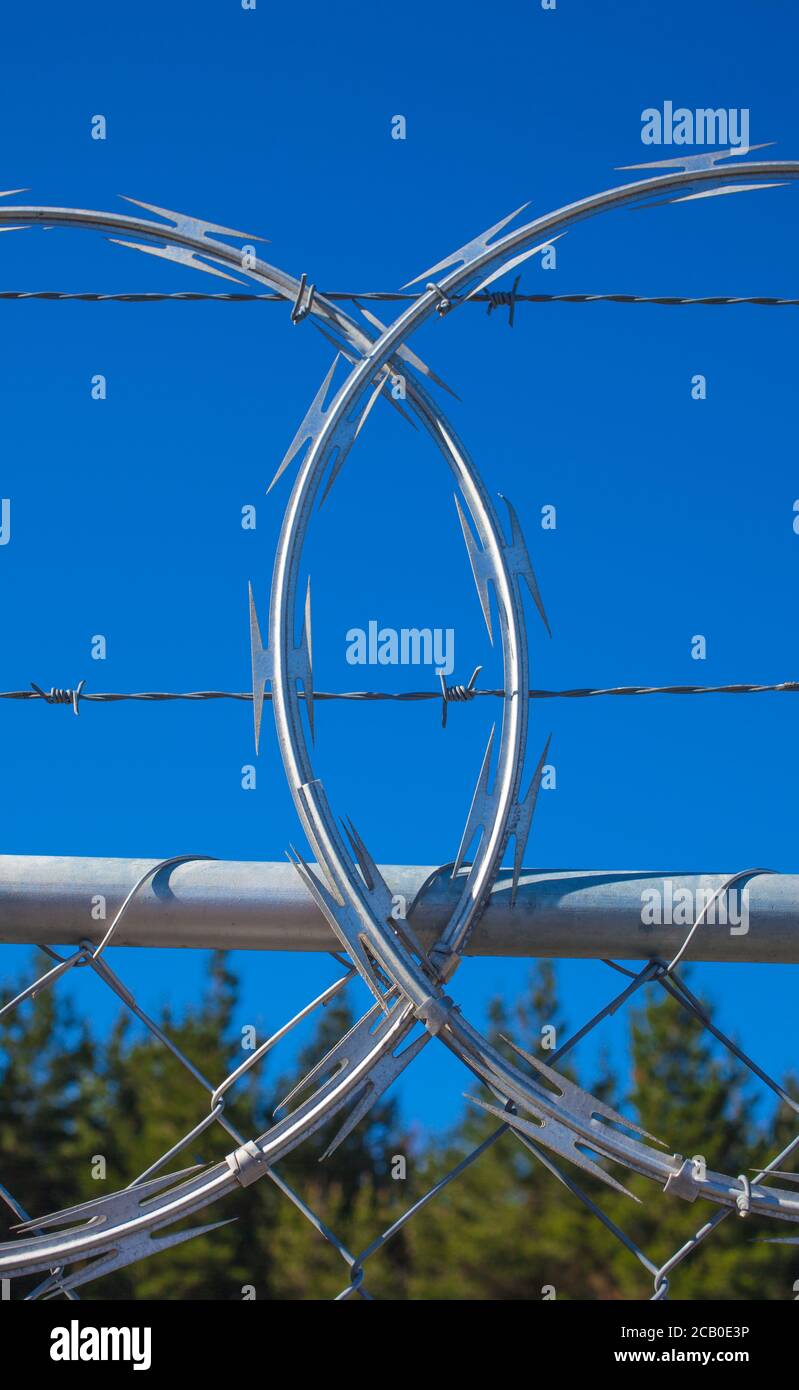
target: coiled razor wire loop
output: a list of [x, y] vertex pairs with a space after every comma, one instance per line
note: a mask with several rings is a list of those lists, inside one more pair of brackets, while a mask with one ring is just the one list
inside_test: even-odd
[[[366, 981], [375, 989], [365, 955], [353, 949], [357, 932], [413, 1005], [415, 1014], [494, 1089], [538, 1117], [547, 1116], [556, 1123], [564, 1117], [557, 1107], [547, 1107], [538, 1088], [505, 1062], [454, 1010], [438, 984], [432, 996], [417, 963], [399, 948], [377, 910], [374, 870], [361, 842], [352, 836], [353, 858], [344, 843], [311, 766], [296, 690], [297, 665], [293, 661], [299, 558], [312, 506], [324, 472], [335, 453], [336, 468], [352, 437], [347, 435], [377, 368], [385, 368], [412, 331], [434, 312], [452, 309], [454, 292], [503, 261], [511, 251], [530, 246], [536, 235], [577, 220], [602, 198], [576, 205], [559, 216], [542, 219], [489, 245], [490, 232], [433, 269], [458, 261], [459, 266], [441, 280], [428, 282], [428, 293], [383, 333], [366, 359], [357, 362], [313, 431], [290, 498], [278, 547], [270, 608], [270, 641], [273, 706], [287, 776], [303, 826], [332, 892], [316, 881], [316, 896], [330, 923], [350, 949]], [[509, 738], [503, 726], [495, 780], [499, 793], [492, 804], [480, 806], [482, 836], [461, 903], [431, 957], [438, 962], [441, 983], [451, 974], [483, 902], [476, 866], [485, 874], [492, 835], [504, 841], [517, 830], [522, 806], [515, 801], [527, 723], [508, 720]], [[500, 595], [506, 692], [528, 687], [516, 679], [520, 652], [526, 665], [523, 616], [516, 605], [503, 602], [512, 589], [513, 562], [518, 563], [519, 539], [509, 565], [493, 519], [461, 444], [449, 438], [437, 412], [435, 418], [483, 546], [479, 561], [494, 560], [492, 579]], [[638, 1141], [601, 1135], [596, 1116], [610, 1113], [591, 1098], [593, 1127], [581, 1126], [574, 1112], [566, 1118], [567, 1141], [545, 1129], [542, 1143], [560, 1150], [577, 1163], [577, 1138], [649, 1177], [664, 1175], [659, 1156]], [[730, 1180], [709, 1178], [701, 1190], [727, 1205], [731, 1199]], [[502, 754], [515, 743], [508, 776], [516, 782], [512, 795], [503, 801]], [[416, 412], [424, 423], [429, 403], [419, 384], [414, 382]], [[717, 180], [718, 174], [707, 168], [694, 171], [701, 184]], [[630, 190], [616, 190], [616, 201], [623, 202]], [[657, 184], [671, 186], [672, 175], [665, 175]], [[667, 1182], [675, 1176], [671, 1164], [666, 1164]], [[593, 1163], [581, 1163], [589, 1171], [600, 1172]], [[693, 180], [677, 176], [678, 187]], [[469, 547], [477, 579], [473, 546]], [[491, 555], [491, 540], [499, 552]]]
[[[719, 155], [685, 160], [684, 167], [597, 194], [501, 235], [508, 217], [419, 278], [453, 267], [415, 299], [392, 325], [373, 336], [318, 293], [308, 309], [353, 365], [328, 406], [329, 375], [283, 466], [307, 443], [284, 518], [273, 574], [267, 649], [253, 639], [256, 728], [267, 679], [289, 788], [324, 877], [318, 878], [298, 855], [294, 861], [376, 999], [374, 1005], [349, 1033], [287, 1099], [287, 1106], [321, 1075], [328, 1079], [255, 1140], [245, 1141], [223, 1162], [195, 1172], [142, 1179], [130, 1189], [37, 1221], [15, 1241], [0, 1246], [0, 1275], [61, 1271], [76, 1261], [91, 1261], [55, 1283], [52, 1273], [38, 1292], [66, 1291], [198, 1232], [160, 1233], [239, 1187], [268, 1174], [340, 1253], [351, 1273], [350, 1291], [368, 1298], [363, 1282], [364, 1254], [354, 1257], [273, 1171], [277, 1160], [369, 1089], [375, 1100], [432, 1036], [437, 1036], [497, 1098], [499, 1106], [474, 1098], [585, 1202], [576, 1184], [556, 1168], [553, 1152], [615, 1187], [620, 1185], [584, 1151], [610, 1158], [689, 1200], [704, 1195], [721, 1209], [694, 1239], [694, 1245], [740, 1203], [741, 1180], [718, 1173], [691, 1174], [689, 1161], [657, 1150], [640, 1128], [526, 1053], [532, 1076], [507, 1061], [462, 1015], [444, 988], [482, 911], [510, 838], [515, 838], [515, 879], [529, 828], [546, 747], [525, 797], [520, 797], [527, 729], [527, 645], [521, 587], [523, 579], [544, 615], [514, 509], [508, 540], [462, 443], [421, 384], [416, 373], [431, 374], [416, 358], [410, 372], [405, 339], [434, 313], [447, 313], [579, 221], [612, 208], [638, 205], [672, 191], [679, 199], [799, 177], [799, 162], [759, 161], [718, 168]], [[362, 423], [362, 398], [401, 371], [408, 384], [408, 406], [439, 446], [456, 478], [475, 533], [461, 511], [461, 521], [489, 631], [488, 585], [494, 587], [504, 662], [503, 716], [496, 754], [490, 739], [454, 872], [464, 879], [464, 889], [447, 927], [430, 956], [417, 945], [410, 923], [394, 929], [376, 867], [352, 825], [346, 845], [309, 759], [298, 680], [311, 693], [309, 647], [295, 641], [295, 612], [301, 554], [312, 506], [329, 465], [328, 489]], [[233, 267], [297, 305], [302, 283], [261, 261], [245, 266], [237, 249], [208, 235], [214, 232], [241, 239], [245, 234], [144, 204], [163, 221], [107, 213], [0, 205], [0, 223], [84, 226], [119, 231], [166, 244], [168, 257], [204, 269], [203, 259]], [[760, 1185], [786, 1159], [799, 1144], [799, 1135], [751, 1182], [747, 1200], [753, 1213], [799, 1221], [798, 1193]], [[701, 1008], [662, 963], [649, 964], [580, 1036], [652, 978], [701, 1019]], [[83, 945], [75, 957], [57, 963], [46, 979], [51, 984], [77, 960], [86, 961], [138, 1016], [147, 1018], [107, 964]], [[210, 1116], [146, 1171], [153, 1173], [208, 1124], [218, 1121], [233, 1133], [222, 1112], [224, 1081], [215, 1088], [182, 1059], [212, 1097]], [[665, 1296], [667, 1271], [688, 1253], [690, 1242], [659, 1270], [591, 1203], [607, 1228], [653, 1273], [656, 1297]], [[367, 1112], [359, 1103], [334, 1144]], [[464, 856], [476, 839], [474, 858], [467, 866]], [[419, 1020], [425, 1031], [409, 1041]], [[151, 1032], [170, 1045], [150, 1019]]]

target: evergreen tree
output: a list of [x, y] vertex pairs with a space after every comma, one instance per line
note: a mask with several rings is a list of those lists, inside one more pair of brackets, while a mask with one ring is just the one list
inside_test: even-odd
[[[234, 1223], [81, 1289], [82, 1298], [241, 1299], [249, 1289], [260, 1299], [333, 1297], [350, 1282], [347, 1261], [278, 1187], [285, 1183], [356, 1257], [501, 1124], [470, 1103], [450, 1134], [418, 1141], [401, 1125], [395, 1099], [383, 1097], [330, 1158], [318, 1161], [348, 1112], [290, 1155], [266, 1178], [196, 1217], [189, 1225], [234, 1216]], [[209, 1091], [125, 1009], [102, 1043], [93, 1037], [57, 986], [0, 1019], [0, 1181], [35, 1216], [122, 1188], [208, 1116]], [[534, 1154], [508, 1130], [416, 1213], [366, 1264], [366, 1288], [376, 1297], [430, 1299], [646, 1298], [652, 1293], [652, 1276], [553, 1172], [547, 1149]], [[789, 1149], [779, 1166], [795, 1166], [790, 1148], [799, 1130], [799, 1112], [787, 1103], [764, 1106], [748, 1074], [676, 1000], [653, 983], [643, 1003], [628, 1010], [630, 1070], [627, 1092], [601, 1055], [599, 1075], [582, 1083], [689, 1158], [701, 1154], [708, 1167], [736, 1175]], [[799, 1283], [799, 1248], [763, 1243], [793, 1229], [770, 1221], [723, 1216], [716, 1205], [661, 1195], [651, 1183], [601, 1160], [641, 1200], [637, 1204], [557, 1158], [555, 1165], [656, 1263], [661, 1265], [710, 1219], [719, 1224], [670, 1274], [671, 1298], [793, 1299]], [[178, 1017], [162, 1009], [156, 1024], [213, 1087], [242, 1062], [237, 982], [219, 954], [211, 960], [204, 997]], [[263, 1060], [227, 1093], [224, 1116], [245, 1139], [268, 1129], [274, 1104], [352, 1027], [353, 1017], [341, 996], [319, 1012], [312, 1040], [297, 1059], [292, 1079], [274, 1080]], [[509, 1004], [495, 1000], [490, 1009], [492, 1041], [507, 1050], [506, 1035], [549, 1064], [567, 1036], [552, 965], [536, 966], [524, 996]], [[216, 1122], [199, 1132], [167, 1168], [217, 1161], [238, 1143]], [[17, 1218], [0, 1203], [2, 1237]], [[396, 1156], [407, 1161], [406, 1181], [392, 1177]], [[570, 1051], [555, 1064], [564, 1076], [576, 1065]], [[40, 1281], [35, 1278], [14, 1286], [16, 1298]], [[787, 1094], [798, 1094], [794, 1077], [784, 1083]], [[467, 1077], [467, 1089], [479, 1093], [479, 1082]]]

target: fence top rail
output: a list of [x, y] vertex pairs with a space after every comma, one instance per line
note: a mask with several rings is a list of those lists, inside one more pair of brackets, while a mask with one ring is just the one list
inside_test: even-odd
[[[101, 942], [134, 888], [110, 944], [131, 946], [326, 952], [337, 950], [338, 940], [292, 863], [247, 862], [194, 858], [181, 861], [0, 855], [0, 944], [74, 945]], [[704, 912], [685, 957], [703, 961], [799, 963], [799, 874], [772, 874], [753, 869], [731, 884], [731, 874], [523, 868], [512, 906], [512, 869], [499, 874], [483, 918], [468, 945], [468, 954], [482, 957], [672, 959], [685, 944], [691, 929]], [[392, 895], [393, 910], [399, 920], [408, 917], [424, 943], [434, 940], [461, 890], [466, 867], [453, 878], [451, 865], [384, 865], [379, 868]]]

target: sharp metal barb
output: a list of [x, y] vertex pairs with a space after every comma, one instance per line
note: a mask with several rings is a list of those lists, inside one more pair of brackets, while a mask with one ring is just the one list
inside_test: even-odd
[[256, 756], [258, 754], [266, 681], [271, 679], [272, 671], [271, 653], [264, 647], [251, 583], [248, 583], [251, 657], [252, 667], [252, 691]]
[[125, 201], [151, 212], [165, 219], [172, 224], [173, 228], [185, 234], [204, 237], [210, 232], [246, 241], [257, 241], [265, 243], [267, 239], [256, 235], [240, 231], [186, 214], [167, 209], [124, 195], [118, 195]]
[[[344, 347], [339, 340], [322, 325], [315, 321], [314, 326], [321, 335], [343, 356], [352, 363], [359, 361], [362, 354]], [[393, 394], [389, 393], [383, 397], [402, 417], [413, 429], [417, 431], [417, 426], [411, 415], [404, 409], [399, 400], [395, 399]], [[398, 375], [390, 366], [385, 365], [373, 379], [375, 384], [384, 379], [394, 381]], [[364, 413], [356, 431], [356, 436], [360, 432], [361, 424], [365, 418]]]
[[187, 266], [244, 286], [247, 282], [229, 273], [209, 264], [196, 253], [187, 248], [170, 246], [159, 247], [115, 237], [109, 237], [109, 241], [115, 244]]
[[524, 1050], [509, 1037], [502, 1035], [505, 1042], [546, 1080], [549, 1084], [566, 1102], [571, 1113], [591, 1122], [600, 1119], [617, 1126], [621, 1126], [656, 1144], [663, 1144], [660, 1140], [631, 1120], [597, 1099], [532, 1054]]
[[350, 819], [346, 818], [343, 822], [346, 834], [349, 840], [365, 883], [370, 893], [374, 892], [378, 887], [383, 890], [390, 906], [391, 902], [391, 896], [387, 886], [376, 864]]
[[515, 905], [519, 881], [526, 847], [530, 832], [543, 772], [549, 750], [551, 739], [550, 733], [540, 757], [525, 797], [517, 803], [512, 820], [512, 832], [514, 836], [514, 859], [511, 895], [511, 910]]
[[332, 889], [325, 883], [319, 877], [292, 844], [287, 852], [287, 856], [297, 870], [325, 914], [340, 909], [343, 905], [343, 901], [338, 895], [336, 890]]
[[472, 572], [488, 633], [489, 639], [493, 645], [490, 598], [488, 584], [493, 578], [493, 570], [490, 558], [477, 541], [463, 511], [457, 493], [454, 498], [471, 566]]
[[419, 937], [407, 917], [391, 917], [391, 924], [396, 934], [407, 948], [416, 954], [430, 978], [437, 982], [439, 978], [436, 969]]
[[[406, 361], [424, 376], [431, 380], [455, 398], [459, 399], [454, 391], [409, 347], [402, 344], [396, 351], [395, 355]], [[356, 306], [367, 321], [379, 330], [381, 334], [386, 331], [386, 327], [378, 317], [355, 301]]]
[[381, 1098], [401, 1073], [419, 1054], [431, 1037], [430, 1033], [424, 1031], [398, 1055], [389, 1054], [378, 1061], [370, 1070], [369, 1077], [352, 1110], [322, 1155], [319, 1161], [324, 1161], [332, 1155]]
[[311, 404], [284, 457], [267, 489], [267, 494], [272, 490], [283, 473], [304, 444], [315, 440], [323, 427], [327, 412], [324, 405], [339, 359], [339, 354], [337, 354]]
[[195, 1164], [177, 1171], [173, 1171], [116, 1193], [106, 1195], [26, 1221], [11, 1228], [18, 1233], [43, 1230], [65, 1226], [77, 1226], [84, 1222], [99, 1223], [113, 1218], [118, 1222], [134, 1219], [142, 1203], [157, 1192], [198, 1171], [204, 1165]]
[[462, 264], [466, 265], [479, 256], [487, 249], [492, 238], [509, 224], [529, 205], [529, 200], [485, 231], [402, 286], [403, 290], [447, 268]]
[[517, 255], [505, 262], [498, 268], [492, 272], [466, 296], [464, 303], [486, 290], [488, 286], [495, 282], [498, 278], [514, 269], [532, 256], [545, 250], [567, 233], [559, 233], [545, 241]]
[[358, 436], [369, 415], [389, 378], [386, 372], [379, 379], [370, 396], [363, 411], [355, 424], [351, 424], [347, 434], [342, 433], [339, 437], [338, 447], [333, 450], [332, 461], [320, 500], [320, 508], [323, 506], [346, 460], [353, 442]]
[[623, 166], [615, 166], [619, 172], [662, 168], [690, 172], [694, 170], [698, 171], [713, 168], [721, 161], [735, 157], [740, 158], [755, 150], [767, 148], [776, 142], [761, 142], [763, 143], [741, 147], [733, 147], [718, 151], [709, 151], [694, 155], [687, 155], [653, 161], [649, 161]]
[[350, 907], [339, 902], [317, 876], [295, 848], [291, 845], [288, 856], [349, 955], [373, 995], [383, 1010], [387, 1010], [387, 997], [380, 985], [365, 949], [360, 925]]
[[467, 851], [478, 831], [484, 831], [487, 824], [493, 816], [496, 793], [489, 790], [489, 783], [493, 743], [496, 725], [492, 725], [466, 823], [452, 872], [451, 877], [455, 877], [461, 869]]
[[[382, 391], [390, 379], [390, 373], [384, 373], [373, 389], [366, 406], [363, 411], [358, 422], [355, 434], [356, 439], [360, 434], [368, 417]], [[330, 484], [325, 491], [326, 496]]]
[[[339, 354], [353, 364], [361, 359], [362, 355], [357, 347], [347, 339], [340, 338], [326, 325], [314, 319], [313, 326], [316, 330], [335, 350]], [[338, 324], [333, 326], [340, 334], [344, 331]]]
[[386, 1016], [380, 1004], [373, 1004], [365, 1014], [324, 1055], [302, 1078], [275, 1107], [274, 1112], [276, 1116], [283, 1112], [314, 1083], [320, 1083], [324, 1078], [348, 1065], [365, 1053], [364, 1048], [372, 1037], [376, 1026]]
[[771, 182], [773, 183], [754, 183], [742, 185], [726, 185], [689, 194], [661, 201], [672, 204], [728, 195], [786, 186], [785, 183]]
[[434, 974], [434, 969], [424, 948], [415, 931], [407, 920], [400, 922], [393, 917], [394, 900], [391, 891], [367, 847], [350, 819], [346, 818], [342, 822], [376, 913], [380, 919], [386, 921], [422, 961], [429, 973]]
[[552, 634], [550, 626], [541, 597], [537, 581], [524, 536], [516, 511], [509, 499], [500, 494], [505, 502], [509, 514], [511, 529], [511, 543], [506, 549], [508, 568], [519, 579], [526, 583], [550, 638]]
[[604, 1169], [577, 1144], [581, 1142], [570, 1128], [548, 1117], [537, 1123], [530, 1121], [504, 1108], [468, 1093], [464, 1093], [466, 1099], [504, 1122], [515, 1131], [554, 1151], [606, 1185], [639, 1203], [640, 1199]]
[[[366, 418], [381, 395], [384, 386], [394, 374], [388, 369], [384, 369], [379, 378], [363, 412], [349, 420], [339, 432], [338, 439], [331, 452], [332, 461], [320, 501], [320, 507], [324, 504], [348, 456], [353, 443], [360, 433]], [[415, 430], [416, 426], [411, 417], [389, 392], [381, 397], [392, 405]]]
[[56, 1284], [59, 1289], [69, 1291], [150, 1256], [221, 1228], [235, 1221], [235, 1217], [206, 1224], [165, 1236], [139, 1234], [122, 1240], [115, 1249], [79, 1269], [68, 1277], [60, 1276]]

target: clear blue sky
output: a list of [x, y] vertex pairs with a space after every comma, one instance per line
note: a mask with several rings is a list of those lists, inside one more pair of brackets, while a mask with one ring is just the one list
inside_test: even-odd
[[[234, 0], [68, 6], [44, 1], [0, 19], [2, 188], [31, 187], [31, 201], [114, 209], [120, 192], [269, 237], [267, 259], [326, 288], [395, 288], [527, 199], [536, 214], [619, 181], [613, 167], [660, 154], [641, 145], [641, 110], [663, 104], [750, 109], [752, 142], [776, 140], [775, 156], [799, 158], [795, 63], [799, 23], [786, 3], [651, 4], [562, 0], [548, 13], [534, 0], [501, 4], [259, 5], [248, 13]], [[532, 683], [542, 685], [785, 680], [799, 675], [795, 613], [799, 537], [794, 533], [797, 310], [522, 306], [514, 329], [474, 308], [427, 327], [414, 345], [462, 396], [451, 413], [491, 489], [508, 493], [524, 522], [555, 639], [531, 622]], [[286, 306], [0, 303], [3, 436], [0, 495], [12, 498], [12, 542], [0, 550], [3, 631], [0, 689], [86, 683], [93, 689], [248, 688], [247, 579], [266, 609], [273, 548], [289, 483], [263, 493], [332, 356], [309, 322], [291, 329]], [[780, 696], [554, 703], [532, 709], [531, 752], [552, 732], [558, 789], [542, 795], [526, 862], [547, 867], [736, 870], [756, 863], [796, 871], [797, 704]], [[244, 704], [85, 706], [79, 721], [67, 710], [3, 702], [0, 850], [15, 853], [279, 859], [298, 834], [267, 711], [256, 791], [241, 790], [241, 766], [252, 760], [251, 710]], [[344, 632], [369, 623], [455, 627], [457, 680], [478, 664], [498, 683], [441, 459], [392, 412], [380, 406], [357, 445], [311, 540], [316, 685], [351, 689]], [[442, 735], [436, 706], [325, 706], [317, 711], [318, 767], [337, 809], [352, 815], [378, 861], [437, 863], [454, 856], [492, 714], [484, 705], [454, 710]], [[557, 271], [524, 267], [525, 290], [796, 294], [797, 189], [605, 216], [575, 229], [559, 243]], [[224, 282], [114, 246], [93, 232], [28, 230], [0, 237], [0, 287], [118, 290], [224, 289]], [[726, 966], [695, 973], [719, 1003], [721, 1020], [776, 1071], [792, 1063], [792, 971]], [[331, 976], [325, 960], [238, 956], [246, 978], [241, 1020], [267, 1027]], [[193, 953], [125, 953], [112, 959], [147, 1007], [196, 994], [203, 964]], [[458, 1110], [462, 1076], [432, 1046], [404, 1089], [406, 1114], [440, 1124]], [[456, 994], [476, 1020], [490, 994], [522, 988], [523, 964], [470, 963], [456, 979]], [[572, 1024], [608, 997], [616, 982], [599, 964], [561, 970]], [[102, 1030], [112, 1011], [85, 971], [74, 986]], [[368, 682], [413, 689], [419, 672], [376, 669]], [[543, 504], [557, 505], [557, 531], [538, 528]], [[708, 400], [691, 401], [693, 374], [707, 375]], [[257, 530], [241, 530], [241, 507], [257, 504]], [[707, 636], [707, 661], [690, 659], [693, 634]], [[107, 376], [108, 400], [91, 400], [93, 374]], [[107, 661], [89, 657], [95, 633], [107, 635]], [[407, 140], [389, 138], [393, 115], [406, 115]], [[107, 117], [107, 140], [89, 138], [94, 114]]]

